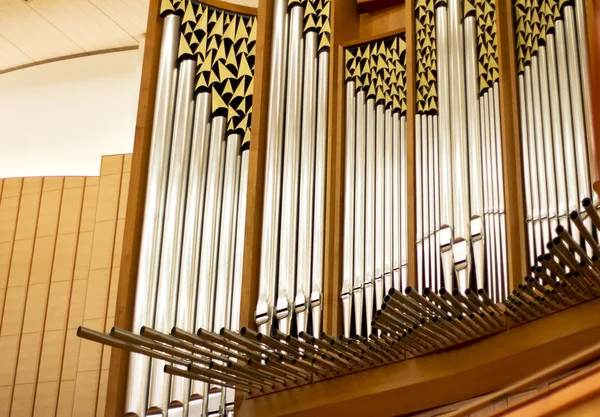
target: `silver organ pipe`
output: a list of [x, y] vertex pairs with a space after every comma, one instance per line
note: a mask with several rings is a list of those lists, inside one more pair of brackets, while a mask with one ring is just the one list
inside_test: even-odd
[[[557, 226], [567, 224], [569, 213], [578, 210], [580, 201], [591, 193], [591, 167], [588, 150], [590, 136], [589, 93], [581, 87], [589, 86], [587, 40], [585, 33], [585, 10], [582, 2], [544, 0], [514, 1], [514, 16], [516, 32], [516, 50], [519, 91], [521, 135], [524, 146], [523, 164], [527, 169], [525, 197], [530, 207], [527, 218], [530, 264], [547, 250], [543, 245]], [[582, 239], [577, 228], [572, 228], [571, 232], [575, 241], [579, 243]], [[586, 219], [586, 227], [591, 228], [590, 220]]]
[[[197, 327], [219, 329], [224, 326], [237, 328], [241, 295], [241, 261], [243, 257], [243, 243], [256, 33], [256, 18], [223, 10], [186, 0], [166, 0], [161, 4], [161, 15], [164, 19], [144, 219], [139, 264], [133, 330], [138, 331], [145, 325], [167, 334], [174, 326], [193, 333]], [[205, 414], [212, 411], [232, 409], [233, 391], [210, 390], [205, 380], [184, 378], [181, 373], [165, 373], [163, 367], [172, 362], [163, 356], [153, 356], [151, 360], [134, 352], [130, 360], [125, 412], [141, 416], [166, 412], [170, 415]]]
[[406, 283], [406, 153], [405, 116], [406, 108], [405, 85], [405, 54], [406, 48], [404, 36], [401, 35], [345, 49], [346, 113], [344, 227], [344, 261], [342, 295], [344, 337], [349, 337], [353, 334], [366, 336], [371, 333], [371, 325], [376, 316], [375, 306], [380, 306], [386, 293], [392, 288], [399, 288]]
[[255, 317], [260, 332], [268, 333], [273, 325], [285, 334], [306, 331], [318, 336], [321, 326], [324, 232], [326, 153], [330, 31], [330, 0], [276, 0], [274, 4], [269, 106], [269, 121], [267, 137], [267, 155], [264, 198], [259, 295]]
[[484, 289], [496, 301], [506, 294], [508, 283], [503, 180], [499, 179], [503, 174], [502, 144], [498, 96], [498, 75], [495, 10], [493, 2], [484, 0], [471, 2], [431, 0], [416, 3], [416, 56], [417, 108], [415, 134], [417, 229], [417, 288], [422, 291], [456, 290], [462, 293], [469, 289]]

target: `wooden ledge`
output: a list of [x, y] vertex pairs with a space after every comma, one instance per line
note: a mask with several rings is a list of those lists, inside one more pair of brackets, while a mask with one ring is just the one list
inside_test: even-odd
[[215, 8], [232, 12], [242, 14], [256, 16], [258, 11], [256, 7], [247, 6], [237, 3], [233, 3], [229, 1], [225, 0], [195, 0], [199, 3], [206, 5], [211, 6]]
[[494, 391], [552, 364], [560, 358], [570, 355], [595, 342], [600, 338], [600, 299], [596, 299], [458, 348], [302, 387], [243, 401], [240, 417], [299, 416], [343, 415], [348, 417], [369, 415], [386, 416], [397, 416], [460, 401]]
[[385, 8], [402, 4], [406, 1], [403, 0], [357, 0], [357, 5], [360, 13], [371, 13], [376, 12]]

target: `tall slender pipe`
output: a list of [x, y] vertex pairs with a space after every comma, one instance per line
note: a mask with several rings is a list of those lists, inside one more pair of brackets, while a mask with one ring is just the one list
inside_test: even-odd
[[360, 334], [362, 330], [362, 320], [364, 301], [363, 288], [364, 282], [367, 272], [365, 268], [365, 249], [369, 246], [365, 242], [365, 217], [366, 195], [365, 191], [366, 167], [366, 117], [367, 119], [365, 96], [365, 91], [361, 89], [356, 93], [356, 145], [355, 172], [354, 225], [354, 260], [353, 283], [354, 320], [356, 333]]
[[[312, 30], [305, 33], [304, 64], [304, 73], [301, 124], [302, 131], [300, 163], [300, 189], [298, 219], [298, 241], [297, 278], [294, 305], [298, 331], [306, 331], [309, 307], [309, 299], [311, 287], [313, 228], [314, 175], [315, 165], [315, 123], [317, 103], [317, 68], [318, 64], [317, 55], [317, 33]], [[314, 216], [314, 220], [318, 222], [322, 219]]]
[[[170, 237], [164, 240], [161, 249], [157, 296], [155, 304], [156, 314], [154, 321], [154, 327], [159, 331], [167, 331], [175, 324], [176, 298], [179, 280], [184, 214], [188, 174], [193, 116], [194, 97], [193, 93], [196, 64], [195, 59], [185, 58], [180, 63], [173, 133], [168, 175], [168, 186], [166, 198], [163, 234]], [[157, 407], [166, 411], [168, 402], [170, 378], [161, 371], [165, 364], [162, 360], [153, 359], [151, 371], [148, 408]]]
[[[187, 331], [193, 331], [195, 312], [195, 304], [197, 285], [197, 276], [200, 254], [200, 247], [206, 178], [206, 170], [208, 162], [208, 148], [210, 140], [210, 107], [211, 97], [209, 92], [202, 92], [196, 96], [194, 122], [190, 160], [190, 168], [187, 191], [187, 199], [185, 205], [185, 213], [181, 259], [181, 265], [177, 303], [176, 326]], [[172, 377], [171, 400], [180, 400], [184, 405], [188, 403], [190, 381], [179, 377]]]
[[281, 173], [282, 161], [285, 94], [285, 79], [287, 59], [287, 0], [274, 0], [273, 5], [273, 37], [271, 51], [271, 60], [266, 161], [263, 212], [263, 228], [261, 240], [261, 260], [259, 284], [259, 297], [256, 310], [255, 321], [260, 331], [265, 333], [272, 320], [272, 312], [275, 294], [275, 280], [277, 276], [277, 258], [279, 242], [279, 235], [278, 231], [280, 214], [279, 207], [281, 191]]
[[472, 13], [468, 13], [463, 22], [465, 42], [465, 60], [467, 121], [469, 164], [470, 194], [471, 213], [470, 232], [472, 243], [473, 259], [477, 288], [483, 288], [484, 276], [484, 268], [483, 211], [483, 195], [480, 128], [478, 102], [478, 78], [476, 34], [475, 9]]
[[317, 104], [315, 158], [314, 187], [314, 219], [318, 219], [314, 223], [313, 241], [312, 282], [312, 289], [310, 297], [313, 337], [319, 335], [321, 331], [321, 313], [323, 306], [322, 297], [324, 266], [325, 222], [325, 196], [326, 180], [328, 107], [329, 77], [329, 63], [330, 55], [328, 49], [321, 49], [318, 56]]
[[291, 323], [291, 314], [296, 277], [298, 197], [302, 98], [303, 45], [302, 40], [304, 10], [302, 6], [294, 4], [289, 11], [289, 47], [287, 73], [284, 149], [283, 164], [280, 236], [278, 286], [278, 296], [276, 304], [276, 314], [280, 331], [288, 334]]
[[[169, 13], [164, 18], [157, 82], [156, 98], [151, 143], [145, 207], [141, 244], [133, 323], [132, 328], [137, 329], [146, 324], [153, 324], [155, 295], [158, 276], [159, 260], [167, 182], [166, 174], [171, 144], [171, 132], [175, 95], [173, 87], [176, 73], [175, 66], [181, 19], [178, 15]], [[125, 411], [140, 415], [145, 414], [149, 358], [138, 354], [132, 354], [129, 365]]]
[[454, 275], [452, 259], [453, 227], [454, 194], [453, 190], [452, 151], [450, 128], [451, 130], [450, 97], [449, 62], [448, 10], [444, 3], [435, 9], [436, 17], [436, 42], [438, 57], [438, 100], [439, 104], [438, 121], [439, 155], [439, 171], [444, 174], [439, 176], [440, 202], [440, 224], [439, 243], [441, 251], [444, 281], [444, 287], [451, 290]]
[[356, 106], [355, 81], [348, 81], [346, 85], [346, 99], [345, 162], [344, 223], [343, 269], [342, 292], [341, 296], [342, 300], [343, 327], [344, 337], [350, 337], [351, 327], [351, 311], [354, 259], [354, 224], [355, 220], [354, 209], [354, 191], [356, 131]]

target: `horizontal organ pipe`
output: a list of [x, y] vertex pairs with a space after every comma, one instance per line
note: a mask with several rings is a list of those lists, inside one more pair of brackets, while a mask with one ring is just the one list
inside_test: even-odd
[[[198, 325], [221, 327], [239, 319], [239, 309], [233, 319], [232, 312], [241, 295], [240, 262], [244, 245], [234, 252], [237, 227], [243, 228], [243, 218], [238, 221], [237, 214], [245, 215], [245, 184], [239, 182], [247, 180], [247, 166], [242, 170], [240, 166], [240, 145], [242, 134], [246, 140], [243, 149], [247, 149], [251, 116], [252, 82], [256, 33], [255, 18], [187, 1], [168, 0], [161, 3], [164, 22], [146, 200], [146, 206], [140, 254], [134, 325], [135, 332], [143, 325], [151, 325], [163, 332], [176, 325], [190, 332]], [[166, 358], [153, 356], [151, 370], [146, 359], [133, 355], [130, 363], [126, 411], [140, 415], [157, 411], [175, 415], [208, 411], [207, 401], [189, 401], [190, 395], [201, 395], [208, 392], [204, 382], [195, 380], [192, 384], [178, 375], [173, 377], [163, 372]], [[229, 395], [221, 407], [230, 408], [232, 400]], [[238, 197], [240, 188], [244, 189], [243, 197]], [[226, 142], [228, 146], [227, 162], [225, 152]], [[224, 302], [215, 302], [215, 296]]]

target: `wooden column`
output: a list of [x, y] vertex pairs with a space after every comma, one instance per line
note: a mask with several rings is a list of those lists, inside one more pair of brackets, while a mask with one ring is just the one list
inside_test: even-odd
[[591, 85], [591, 97], [592, 105], [591, 109], [592, 127], [592, 144], [594, 145], [593, 162], [596, 167], [596, 178], [592, 178], [594, 189], [597, 195], [600, 195], [600, 74], [597, 69], [600, 68], [600, 0], [586, 0], [586, 6], [587, 28], [588, 34], [589, 56], [589, 69]]
[[323, 298], [324, 302], [323, 311], [323, 330], [329, 334], [336, 335], [341, 334], [342, 324], [342, 315], [340, 299], [343, 268], [343, 246], [344, 232], [343, 228], [344, 210], [345, 158], [345, 115], [344, 48], [342, 44], [358, 37], [358, 9], [355, 0], [334, 0], [331, 4], [331, 39], [330, 62], [327, 163], [325, 241], [324, 272]]
[[417, 275], [416, 236], [416, 202], [415, 159], [415, 127], [416, 105], [416, 63], [415, 59], [416, 53], [415, 28], [415, 0], [406, 0], [406, 86], [407, 108], [406, 113], [407, 171], [408, 228], [407, 232], [408, 256], [407, 260], [408, 274], [408, 285], [417, 288]]
[[519, 105], [518, 100], [515, 43], [515, 33], [513, 14], [512, 1], [496, 0], [496, 19], [498, 42], [500, 114], [501, 119], [505, 204], [509, 277], [509, 291], [515, 289], [522, 281], [523, 276], [527, 274], [526, 255], [527, 248], [524, 199], [521, 152], [521, 141], [519, 127]]
[[265, 168], [266, 164], [268, 124], [268, 104], [270, 85], [270, 75], [274, 0], [260, 0], [257, 17], [257, 29], [256, 62], [254, 76], [254, 89], [248, 179], [243, 268], [240, 327], [245, 326], [255, 328], [254, 312], [258, 298], [263, 209]]
[[[130, 182], [120, 272], [114, 325], [127, 329], [132, 327], [138, 267], [138, 260], [143, 222], [149, 156], [153, 123], [154, 108], [163, 22], [159, 15], [160, 0], [150, 0], [150, 4], [140, 90]], [[128, 352], [118, 349], [112, 349], [111, 354], [106, 401], [105, 416], [117, 416], [123, 414], [129, 358]]]

